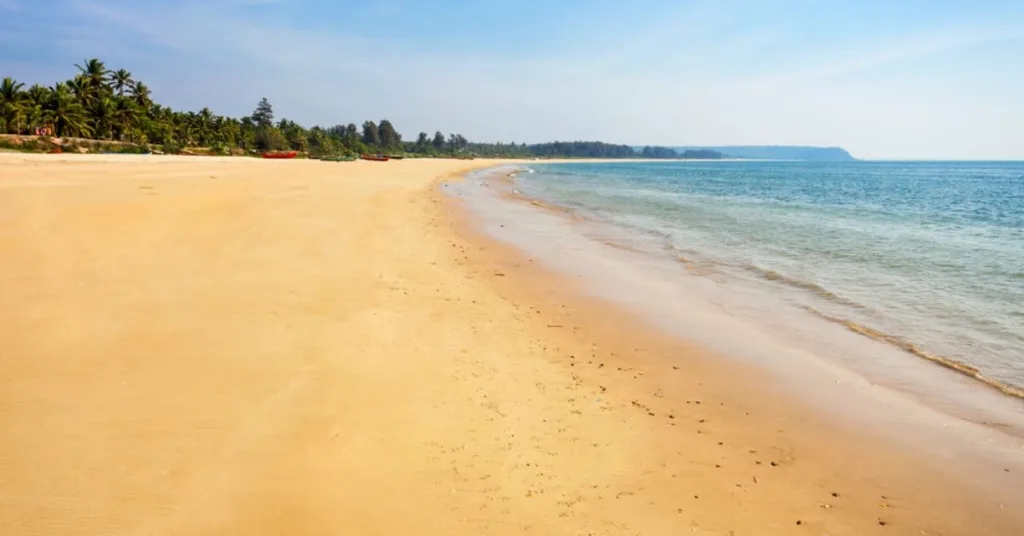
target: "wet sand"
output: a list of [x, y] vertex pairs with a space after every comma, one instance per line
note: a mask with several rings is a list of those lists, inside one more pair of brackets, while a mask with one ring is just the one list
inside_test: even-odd
[[521, 254], [474, 232], [470, 221], [434, 187], [436, 182], [492, 161], [275, 162], [241, 159], [0, 155], [0, 533], [14, 535], [75, 534], [680, 534], [1018, 534], [1022, 515], [965, 488], [942, 468], [957, 460], [924, 458], [868, 439], [801, 406], [747, 368], [647, 328], [625, 313], [574, 292], [573, 283], [546, 272]]

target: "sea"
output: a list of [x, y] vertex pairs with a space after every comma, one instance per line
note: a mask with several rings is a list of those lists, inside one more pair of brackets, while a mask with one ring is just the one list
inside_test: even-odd
[[774, 367], [804, 386], [819, 385], [819, 397], [828, 399], [839, 376], [802, 375], [810, 360], [872, 386], [879, 385], [938, 411], [1024, 437], [1024, 162], [880, 162], [676, 161], [603, 163], [532, 163], [476, 175], [455, 193], [468, 198], [491, 232], [558, 269], [589, 279], [595, 294], [645, 310], [651, 322], [731, 355], [744, 355]]

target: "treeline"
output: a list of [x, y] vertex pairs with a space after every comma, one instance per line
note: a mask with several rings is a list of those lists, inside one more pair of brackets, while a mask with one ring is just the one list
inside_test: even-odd
[[677, 152], [681, 158], [692, 159], [721, 159], [726, 156], [722, 153], [714, 150], [706, 149], [686, 149], [681, 153]]
[[653, 146], [646, 146], [638, 150], [627, 145], [616, 145], [595, 141], [578, 141], [576, 142], [555, 142], [529, 145], [525, 144], [492, 144], [470, 143], [465, 147], [467, 151], [476, 155], [485, 157], [496, 156], [531, 158], [606, 158], [610, 159], [631, 158], [673, 159], [679, 158], [702, 159], [722, 159], [724, 154], [715, 151], [707, 150], [687, 150], [680, 152], [669, 147]]
[[597, 142], [560, 142], [536, 144], [473, 143], [460, 134], [420, 132], [414, 140], [405, 140], [389, 120], [372, 121], [306, 128], [286, 118], [276, 120], [272, 104], [265, 98], [259, 102], [251, 115], [239, 118], [218, 115], [207, 107], [197, 111], [179, 111], [154, 102], [150, 88], [125, 69], [110, 70], [102, 60], [94, 58], [84, 61], [70, 79], [47, 86], [36, 84], [26, 88], [25, 84], [6, 76], [0, 84], [0, 132], [12, 134], [44, 134], [48, 136], [84, 138], [109, 142], [142, 150], [158, 149], [170, 153], [201, 149], [216, 154], [241, 154], [278, 150], [293, 150], [315, 155], [378, 153], [430, 156], [546, 158], [678, 158], [680, 154], [666, 147], [646, 147], [638, 151], [631, 147]]

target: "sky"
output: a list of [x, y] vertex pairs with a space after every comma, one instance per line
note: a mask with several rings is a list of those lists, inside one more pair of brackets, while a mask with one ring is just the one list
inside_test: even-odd
[[630, 0], [362, 0], [0, 0], [0, 76], [47, 85], [72, 77], [76, 63], [97, 56], [111, 68], [125, 68], [150, 86], [157, 101], [177, 109], [209, 108], [222, 115], [247, 116], [264, 95], [272, 102], [276, 115], [309, 126], [390, 119], [407, 140], [421, 131], [457, 132], [474, 141], [537, 142], [556, 140], [597, 140], [635, 145], [794, 145], [839, 146], [864, 159], [1024, 159], [1024, 1], [984, 0]]

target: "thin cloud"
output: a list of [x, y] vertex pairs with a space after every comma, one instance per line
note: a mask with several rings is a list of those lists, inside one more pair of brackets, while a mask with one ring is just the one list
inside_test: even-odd
[[744, 80], [745, 84], [763, 88], [791, 85], [864, 72], [881, 67], [957, 51], [985, 44], [1024, 38], [1024, 27], [1000, 25], [973, 29], [964, 28], [948, 31], [934, 31], [924, 35], [906, 36], [891, 40], [852, 44], [849, 48], [862, 49], [857, 54], [838, 54], [819, 64], [802, 67], [792, 72], [778, 73], [762, 78]]
[[[15, 27], [0, 21], [0, 42], [16, 31], [52, 34], [32, 52], [42, 58], [12, 57], [11, 51], [27, 50], [23, 43], [0, 54], [0, 69], [28, 82], [52, 83], [52, 71], [66, 77], [83, 56], [99, 56], [111, 66], [128, 68], [152, 87], [157, 100], [179, 109], [213, 108], [218, 114], [243, 115], [264, 95], [271, 99], [279, 115], [308, 125], [390, 118], [406, 136], [439, 129], [483, 140], [605, 139], [612, 142], [692, 145], [741, 143], [842, 145], [859, 155], [972, 156], [954, 151], [966, 147], [979, 157], [1000, 157], [1024, 150], [1007, 141], [1024, 137], [1024, 120], [1007, 95], [1024, 92], [1024, 73], [1014, 61], [943, 62], [943, 72], [928, 71], [929, 60], [951, 58], [993, 45], [1021, 48], [1021, 27], [1001, 22], [1021, 19], [976, 9], [972, 21], [944, 27], [934, 21], [885, 36], [857, 27], [841, 36], [823, 35], [810, 47], [799, 31], [815, 20], [789, 21], [777, 13], [801, 2], [768, 7], [751, 1], [666, 3], [658, 9], [638, 9], [622, 15], [615, 4], [595, 2], [587, 12], [562, 21], [546, 21], [543, 36], [519, 27], [524, 39], [538, 38], [545, 46], [516, 48], [513, 40], [491, 40], [472, 32], [436, 43], [424, 38], [424, 26], [413, 27], [417, 40], [403, 34], [401, 25], [418, 23], [408, 11], [420, 4], [390, 0], [386, 5], [400, 10], [385, 34], [357, 25], [346, 33], [324, 26], [337, 3], [313, 11], [313, 0], [197, 0], [138, 2], [106, 0], [57, 0], [57, 6], [22, 5]], [[318, 19], [297, 24], [273, 15], [294, 8], [296, 13], [319, 13]], [[968, 82], [994, 77], [1003, 84], [988, 84], [982, 100]], [[466, 25], [465, 14], [457, 11], [436, 17]], [[934, 96], [934, 77], [944, 77], [943, 93]], [[375, 13], [364, 5], [358, 15], [373, 20]], [[525, 0], [520, 9], [537, 9], [537, 3]], [[560, 16], [571, 17], [573, 9], [561, 9]]]

